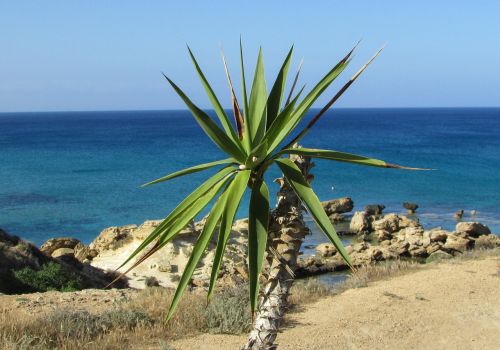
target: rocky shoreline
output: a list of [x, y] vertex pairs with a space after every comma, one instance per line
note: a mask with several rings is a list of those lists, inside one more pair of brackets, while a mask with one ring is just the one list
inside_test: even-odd
[[[384, 205], [370, 205], [348, 217], [355, 205], [348, 197], [322, 202], [331, 221], [346, 228], [340, 234], [353, 236], [353, 243], [347, 247], [355, 267], [387, 260], [402, 259], [432, 260], [450, 257], [474, 248], [494, 248], [500, 246], [500, 237], [491, 233], [488, 227], [478, 222], [458, 222], [454, 231], [447, 231], [437, 227], [426, 231], [413, 213], [419, 206], [410, 202], [403, 205], [409, 212], [408, 216], [391, 213], [383, 214]], [[85, 287], [102, 288], [117, 275], [108, 271], [114, 271], [161, 221], [145, 221], [141, 226], [133, 225], [108, 228], [102, 231], [91, 244], [86, 245], [74, 238], [54, 238], [47, 241], [38, 249], [34, 246], [0, 230], [0, 258], [4, 274], [27, 265], [35, 269], [50, 261], [58, 263], [84, 279]], [[171, 242], [133, 271], [115, 287], [143, 288], [151, 286], [175, 287], [204, 224], [203, 220], [187, 227]], [[234, 285], [247, 279], [246, 251], [247, 221], [243, 219], [235, 222], [221, 269], [219, 285]], [[295, 274], [298, 278], [349, 269], [331, 243], [322, 243], [314, 247], [315, 254], [301, 256]], [[211, 242], [191, 281], [191, 288], [206, 288], [209, 282], [215, 242]], [[5, 288], [0, 293], [16, 292]]]

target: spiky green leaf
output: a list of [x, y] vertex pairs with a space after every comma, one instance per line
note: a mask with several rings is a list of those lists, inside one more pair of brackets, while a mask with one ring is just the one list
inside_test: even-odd
[[276, 142], [279, 144], [287, 137], [300, 122], [306, 113], [317, 99], [340, 74], [347, 66], [349, 62], [349, 58], [353, 51], [351, 51], [324, 76], [323, 78], [309, 93], [299, 104], [290, 116], [288, 123], [281, 128], [276, 138]]
[[166, 181], [182, 176], [201, 171], [211, 168], [218, 165], [227, 164], [236, 161], [232, 158], [228, 158], [226, 159], [212, 162], [201, 164], [181, 170], [175, 172], [147, 183], [141, 186], [143, 187], [162, 182]]
[[209, 299], [213, 292], [225, 249], [231, 232], [232, 226], [236, 213], [246, 189], [251, 173], [250, 169], [238, 172], [233, 181], [227, 190], [227, 200], [222, 215], [216, 250], [214, 256], [213, 264], [211, 274], [209, 289], [207, 298]]
[[242, 40], [240, 36], [240, 56], [241, 76], [241, 80], [243, 99], [243, 111], [244, 115], [243, 116], [244, 120], [243, 131], [243, 144], [247, 152], [249, 152], [251, 148], [251, 143], [249, 127], [249, 108], [247, 92], [245, 73], [244, 64], [243, 49]]
[[171, 318], [189, 282], [194, 271], [209, 243], [215, 228], [220, 219], [227, 202], [227, 197], [228, 191], [226, 190], [219, 198], [212, 208], [209, 214], [202, 231], [195, 245], [181, 277], [170, 306], [167, 316], [167, 321]]
[[279, 114], [285, 90], [288, 71], [292, 55], [293, 50], [293, 46], [292, 46], [281, 67], [274, 84], [269, 94], [269, 97], [267, 101], [267, 127], [269, 127], [277, 116]]
[[319, 199], [303, 176], [296, 164], [289, 159], [283, 158], [276, 160], [276, 162], [294, 191], [298, 196], [306, 207], [313, 218], [319, 227], [326, 235], [337, 249], [340, 254], [347, 263], [351, 266], [351, 262], [349, 256], [329, 219], [324, 210]]
[[278, 147], [282, 140], [279, 137], [285, 126], [288, 125], [293, 117], [294, 109], [295, 105], [299, 98], [303, 90], [303, 87], [294, 99], [281, 111], [267, 131], [264, 137], [264, 141], [268, 143], [268, 153], [271, 153]]
[[266, 83], [264, 73], [264, 69], [262, 53], [262, 49], [259, 49], [259, 53], [252, 86], [249, 103], [249, 125], [246, 126], [250, 131], [250, 139], [252, 147], [254, 147], [259, 144], [266, 131], [266, 123], [267, 118], [266, 105], [267, 100]]
[[227, 135], [219, 127], [207, 114], [196, 106], [184, 93], [171, 79], [164, 75], [170, 84], [185, 103], [198, 123], [202, 128], [210, 139], [223, 151], [242, 163], [246, 158], [245, 151]]
[[267, 236], [269, 221], [269, 192], [266, 183], [259, 179], [252, 184], [249, 211], [249, 218], [248, 227], [249, 231], [248, 242], [248, 261], [249, 277], [250, 293], [251, 311], [254, 312], [256, 307], [259, 291], [259, 276], [262, 268], [267, 241]]
[[387, 163], [385, 161], [367, 157], [339, 151], [317, 149], [301, 148], [290, 148], [279, 151], [276, 155], [287, 154], [294, 154], [307, 157], [325, 159], [356, 164], [376, 167], [401, 169], [410, 170], [430, 170], [430, 169], [410, 167]]
[[221, 105], [218, 99], [206, 78], [203, 73], [194, 55], [188, 45], [189, 53], [198, 75], [213, 107], [215, 112], [217, 115], [227, 135], [231, 138], [234, 143], [239, 144], [240, 141], [229, 119]]

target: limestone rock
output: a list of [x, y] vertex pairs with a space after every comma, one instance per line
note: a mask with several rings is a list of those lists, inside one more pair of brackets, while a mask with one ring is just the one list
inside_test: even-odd
[[95, 240], [90, 244], [90, 248], [95, 250], [99, 252], [107, 250], [115, 250], [132, 239], [131, 233], [137, 229], [137, 225], [126, 225], [128, 226], [116, 227], [111, 227], [103, 230]]
[[54, 258], [56, 258], [66, 256], [73, 256], [74, 254], [74, 249], [70, 248], [59, 248], [54, 251], [53, 251], [51, 256]]
[[465, 233], [470, 236], [476, 238], [483, 235], [488, 235], [491, 233], [490, 229], [486, 226], [478, 222], [459, 222], [456, 226], [456, 232], [463, 233]]
[[77, 260], [81, 262], [89, 261], [96, 257], [98, 253], [95, 249], [91, 249], [90, 247], [85, 245], [81, 243], [78, 243], [74, 248], [74, 255]]
[[465, 238], [460, 237], [454, 234], [449, 234], [443, 248], [452, 252], [456, 251], [460, 252], [464, 252], [472, 247], [472, 241]]
[[381, 215], [383, 211], [385, 208], [385, 206], [380, 204], [372, 204], [370, 205], [366, 205], [364, 209], [365, 209], [365, 213], [368, 215]]
[[398, 231], [399, 227], [399, 222], [400, 220], [398, 215], [394, 214], [390, 214], [386, 215], [382, 218], [373, 222], [372, 225], [375, 231], [384, 230], [382, 231], [387, 231], [389, 234]]
[[407, 209], [408, 213], [410, 214], [414, 214], [419, 207], [418, 204], [410, 202], [404, 202], [403, 205], [404, 208]]
[[340, 198], [322, 202], [323, 207], [328, 216], [332, 214], [341, 214], [349, 212], [353, 210], [354, 204], [351, 198], [347, 197], [343, 197], [345, 198]]
[[358, 234], [362, 234], [370, 232], [371, 228], [370, 222], [366, 213], [358, 211], [359, 212], [355, 212], [350, 222], [349, 229], [350, 232]]
[[428, 231], [431, 242], [445, 242], [449, 234], [451, 234], [451, 232], [439, 229], [435, 229]]
[[316, 248], [317, 253], [321, 256], [323, 257], [327, 257], [332, 256], [337, 253], [337, 250], [333, 244], [327, 243], [321, 243], [323, 244], [319, 244]]
[[62, 237], [58, 238], [52, 238], [48, 240], [40, 247], [40, 251], [44, 253], [49, 256], [52, 256], [54, 252], [55, 251], [63, 248], [74, 249], [76, 245], [80, 243], [81, 242], [77, 239], [68, 237]]
[[329, 218], [332, 223], [337, 223], [341, 222], [345, 220], [345, 216], [341, 214], [337, 213], [332, 213], [334, 214], [329, 215]]

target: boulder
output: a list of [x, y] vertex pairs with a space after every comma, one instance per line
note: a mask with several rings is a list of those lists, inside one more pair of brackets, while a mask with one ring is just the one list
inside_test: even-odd
[[336, 248], [333, 244], [329, 243], [321, 243], [323, 244], [319, 244], [316, 248], [315, 247], [317, 254], [323, 257], [329, 257], [334, 255], [337, 253], [337, 249]]
[[422, 246], [418, 246], [414, 245], [416, 246], [410, 246], [409, 250], [408, 251], [411, 256], [414, 257], [418, 258], [427, 257], [428, 253], [426, 248]]
[[329, 215], [329, 218], [332, 223], [337, 223], [341, 222], [345, 220], [345, 216], [341, 214], [337, 213], [332, 213], [334, 214]]
[[74, 255], [77, 260], [81, 262], [86, 262], [90, 261], [98, 255], [98, 254], [97, 250], [93, 249], [92, 249], [88, 246], [81, 243], [78, 243], [74, 248]]
[[451, 252], [464, 252], [472, 247], [473, 241], [467, 239], [462, 237], [460, 237], [454, 234], [449, 234], [443, 248]]
[[322, 202], [323, 207], [328, 216], [332, 214], [341, 214], [349, 212], [353, 210], [354, 204], [351, 198], [347, 197], [343, 197], [345, 198], [340, 198]]
[[48, 240], [40, 247], [40, 251], [49, 256], [53, 255], [54, 251], [67, 248], [68, 249], [74, 249], [76, 245], [80, 243], [81, 242], [77, 239], [68, 237], [62, 237], [58, 238], [52, 238]]
[[459, 222], [456, 226], [456, 232], [463, 233], [465, 233], [470, 236], [476, 238], [483, 235], [488, 235], [491, 233], [490, 229], [486, 226], [478, 222]]
[[74, 256], [74, 249], [70, 248], [59, 248], [52, 252], [51, 256], [54, 258], [57, 258], [65, 256]]
[[360, 234], [368, 233], [371, 231], [371, 227], [369, 219], [366, 213], [364, 212], [359, 212], [359, 211], [354, 213], [353, 217], [351, 219], [349, 227], [349, 231], [353, 233]]
[[383, 211], [385, 208], [385, 206], [380, 204], [372, 204], [370, 205], [366, 205], [364, 209], [365, 209], [365, 213], [368, 215], [381, 215]]
[[436, 243], [432, 243], [428, 246], [426, 248], [427, 254], [429, 254], [429, 255], [441, 249], [441, 248], [443, 244], [440, 242]]
[[112, 227], [104, 229], [94, 241], [90, 244], [90, 248], [95, 250], [99, 252], [106, 250], [115, 250], [132, 239], [131, 234], [137, 229], [137, 225], [126, 225], [128, 226], [116, 227]]
[[426, 232], [430, 233], [429, 234], [429, 237], [432, 243], [433, 242], [445, 242], [449, 234], [451, 234], [452, 233], [441, 229], [434, 229]]
[[398, 215], [394, 214], [389, 214], [387, 215], [386, 215], [382, 218], [373, 222], [372, 225], [374, 230], [377, 231], [386, 231], [390, 234], [395, 232], [399, 230], [399, 222], [400, 220]]
[[404, 202], [403, 205], [404, 208], [407, 209], [408, 213], [410, 214], [414, 214], [419, 207], [418, 204], [410, 202]]

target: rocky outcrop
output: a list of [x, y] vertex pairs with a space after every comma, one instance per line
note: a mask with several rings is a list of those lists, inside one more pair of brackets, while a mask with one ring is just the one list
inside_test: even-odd
[[[180, 278], [191, 253], [194, 245], [204, 225], [204, 220], [194, 223], [184, 229], [171, 241], [155, 254], [128, 274], [130, 287], [139, 288], [145, 288], [148, 278], [154, 277], [159, 285], [166, 287], [175, 287]], [[99, 236], [89, 245], [87, 250], [82, 250], [92, 266], [102, 269], [115, 269], [122, 264], [150, 233], [160, 224], [161, 220], [145, 221], [141, 226], [129, 225], [121, 227], [113, 227], [103, 230]], [[248, 277], [246, 259], [248, 224], [247, 219], [235, 221], [220, 271], [220, 285], [236, 284]], [[191, 283], [192, 287], [207, 287], [209, 283], [216, 242], [217, 233], [215, 232], [206, 253], [202, 258], [192, 277]], [[126, 265], [123, 270], [127, 269], [135, 260]]]
[[364, 209], [365, 209], [365, 213], [368, 215], [381, 215], [384, 209], [385, 209], [385, 205], [377, 204], [369, 204], [371, 205], [366, 205]]
[[490, 229], [486, 226], [478, 222], [459, 222], [456, 226], [456, 232], [460, 233], [464, 233], [469, 236], [476, 238], [483, 235], [488, 235], [491, 233]]
[[[438, 228], [430, 230], [425, 230], [417, 219], [395, 214], [388, 214], [374, 221], [369, 225], [369, 216], [365, 213], [354, 213], [351, 229], [358, 230], [370, 228], [368, 235], [372, 237], [372, 243], [362, 242], [346, 247], [354, 266], [358, 266], [375, 263], [375, 262], [400, 258], [414, 258], [429, 261], [446, 258], [462, 253], [473, 248], [500, 248], [500, 236], [488, 233], [491, 231], [485, 226], [478, 223], [458, 223], [455, 233]], [[298, 276], [304, 276], [348, 269], [347, 265], [334, 248], [330, 250], [328, 244], [322, 244], [316, 247], [317, 254], [312, 257], [304, 257], [299, 260]]]
[[[57, 244], [57, 238], [44, 246], [45, 253], [32, 244], [23, 240], [16, 236], [9, 235], [4, 231], [0, 229], [0, 292], [8, 294], [30, 292], [32, 288], [16, 278], [15, 272], [24, 268], [29, 268], [36, 271], [40, 270], [43, 266], [49, 263], [53, 263], [61, 266], [65, 271], [78, 277], [83, 288], [103, 288], [117, 276], [87, 264], [83, 264], [74, 258], [73, 254], [74, 250]], [[120, 280], [116, 285], [117, 288], [128, 286], [125, 280]], [[75, 242], [66, 238], [58, 242]]]
[[40, 247], [40, 251], [47, 255], [52, 256], [54, 252], [60, 249], [69, 249], [73, 250], [77, 244], [81, 243], [78, 239], [66, 237], [61, 237], [59, 238], [52, 238], [47, 241]]
[[347, 213], [352, 211], [354, 206], [354, 203], [352, 199], [348, 197], [344, 197], [342, 198], [334, 199], [323, 202], [322, 203], [323, 207], [325, 211], [329, 216], [333, 214], [342, 214]]
[[403, 206], [408, 212], [408, 214], [415, 214], [416, 210], [419, 208], [418, 204], [410, 202], [405, 202], [404, 201]]
[[329, 243], [324, 243], [320, 244], [315, 248], [317, 253], [318, 254], [323, 257], [327, 257], [332, 256], [337, 253], [337, 250], [333, 244]]
[[351, 219], [349, 227], [349, 231], [352, 233], [361, 235], [370, 233], [372, 229], [371, 226], [371, 221], [369, 216], [364, 212], [359, 211], [354, 213], [353, 217]]

